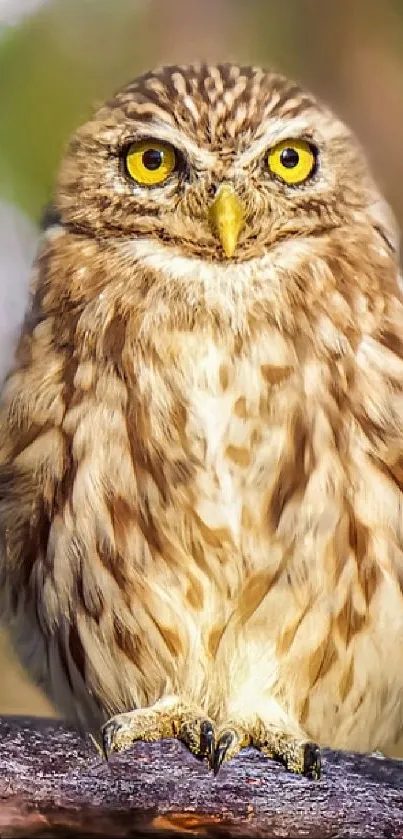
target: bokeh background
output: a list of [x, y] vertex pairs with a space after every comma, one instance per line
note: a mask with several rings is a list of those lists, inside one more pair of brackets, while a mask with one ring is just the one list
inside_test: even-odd
[[[380, 183], [402, 223], [403, 210], [403, 0], [46, 0], [0, 0], [0, 379], [7, 365], [24, 306], [30, 265], [35, 248], [36, 224], [51, 192], [54, 175], [68, 135], [88, 115], [93, 104], [148, 67], [166, 62], [179, 63], [196, 59], [229, 60], [263, 64], [297, 77], [332, 105], [337, 112], [352, 125], [367, 150]], [[36, 689], [29, 685], [15, 661], [2, 635], [0, 655], [0, 712], [49, 713], [49, 707]]]

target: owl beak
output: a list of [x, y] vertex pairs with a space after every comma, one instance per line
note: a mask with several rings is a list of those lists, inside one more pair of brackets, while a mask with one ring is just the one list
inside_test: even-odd
[[214, 233], [218, 236], [225, 254], [229, 258], [233, 256], [237, 245], [239, 235], [243, 225], [244, 217], [244, 210], [240, 200], [232, 186], [228, 184], [224, 184], [220, 188], [210, 209], [210, 220]]

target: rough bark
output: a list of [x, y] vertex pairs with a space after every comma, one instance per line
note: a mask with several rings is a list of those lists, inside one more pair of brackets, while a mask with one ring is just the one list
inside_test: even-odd
[[129, 752], [115, 757], [107, 764], [100, 759], [93, 746], [58, 721], [34, 718], [4, 717], [0, 719], [0, 837], [53, 836], [174, 837], [194, 835], [206, 839], [224, 837], [391, 837], [403, 837], [403, 762], [371, 756], [325, 752], [322, 781], [314, 782], [293, 776], [252, 750], [245, 750], [215, 778], [179, 742], [169, 741], [159, 744], [136, 744]]

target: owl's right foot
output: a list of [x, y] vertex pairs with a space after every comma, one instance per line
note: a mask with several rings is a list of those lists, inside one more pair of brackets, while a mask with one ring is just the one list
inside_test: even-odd
[[187, 704], [175, 697], [170, 697], [160, 700], [149, 708], [142, 708], [113, 716], [102, 728], [103, 753], [107, 759], [113, 752], [121, 752], [138, 740], [152, 742], [167, 738], [175, 738], [182, 741], [197, 758], [206, 758], [209, 764], [212, 765], [214, 754], [214, 729], [213, 722], [199, 709]]
[[216, 775], [223, 763], [229, 761], [245, 747], [251, 746], [257, 749], [268, 758], [282, 763], [288, 771], [304, 776], [313, 780], [319, 780], [321, 775], [321, 753], [317, 744], [299, 738], [271, 724], [265, 725], [262, 720], [256, 718], [252, 721], [246, 724], [236, 720], [227, 721], [225, 725], [221, 726], [216, 733], [216, 740], [213, 769]]

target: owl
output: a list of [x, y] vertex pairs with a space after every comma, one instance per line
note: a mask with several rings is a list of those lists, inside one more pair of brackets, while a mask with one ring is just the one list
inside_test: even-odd
[[138, 741], [177, 737], [215, 772], [248, 745], [294, 772], [318, 779], [321, 746], [359, 750], [392, 749], [403, 729], [403, 300], [399, 279], [398, 230], [392, 213], [375, 184], [361, 147], [347, 127], [307, 90], [279, 75], [254, 66], [168, 66], [136, 79], [95, 112], [70, 141], [58, 177], [33, 272], [30, 300], [13, 365], [3, 388], [0, 412], [0, 611], [21, 660], [64, 717], [96, 740], [107, 756]]

